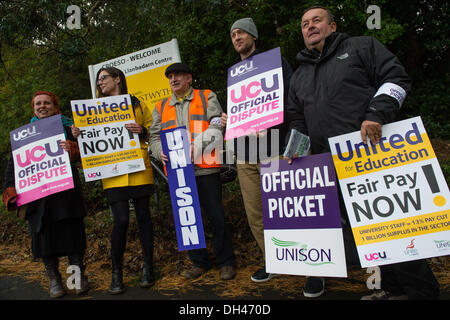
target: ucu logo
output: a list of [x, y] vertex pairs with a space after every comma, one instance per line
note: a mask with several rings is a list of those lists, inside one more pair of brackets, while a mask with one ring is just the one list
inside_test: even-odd
[[48, 142], [43, 146], [36, 146], [30, 149], [25, 150], [25, 153], [16, 153], [16, 159], [17, 163], [20, 167], [24, 167], [29, 166], [32, 162], [36, 163], [42, 161], [47, 155], [51, 157], [56, 157], [63, 154], [64, 150], [59, 146], [60, 140], [55, 141], [57, 142], [52, 142], [54, 150], [52, 150], [52, 146]]
[[86, 175], [90, 178], [94, 178], [98, 176], [99, 177], [101, 176], [101, 172], [95, 172], [93, 173], [89, 173]]
[[[258, 81], [256, 80], [251, 82], [246, 85], [242, 85], [240, 89], [240, 94], [237, 90], [239, 89], [232, 89], [230, 93], [230, 98], [233, 103], [239, 103], [244, 101], [249, 98], [252, 99], [258, 97], [262, 91], [268, 93], [276, 90], [280, 87], [278, 78], [278, 74], [273, 74], [272, 79], [271, 87], [268, 86], [267, 83], [268, 82], [266, 78], [262, 78]], [[240, 109], [245, 107], [244, 105], [240, 105]], [[237, 106], [233, 106], [233, 108], [237, 108]], [[237, 95], [241, 95], [238, 98]], [[238, 111], [236, 110], [231, 112]]]
[[34, 126], [30, 127], [27, 127], [29, 128], [22, 130], [15, 133], [13, 133], [13, 137], [14, 141], [19, 141], [28, 138], [29, 136], [33, 136], [37, 134], [36, 131], [36, 127]]
[[387, 257], [386, 252], [381, 253], [380, 252], [378, 253], [365, 254], [365, 256], [364, 254], [366, 261], [371, 261], [381, 259], [386, 259]]
[[248, 72], [254, 69], [253, 65], [253, 61], [250, 61], [237, 67], [233, 70], [231, 70], [231, 77], [239, 76], [240, 75]]

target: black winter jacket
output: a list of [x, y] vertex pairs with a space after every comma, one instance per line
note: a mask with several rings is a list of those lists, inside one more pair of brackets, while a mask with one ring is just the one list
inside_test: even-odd
[[406, 93], [410, 88], [410, 81], [403, 67], [395, 55], [386, 49], [379, 41], [372, 37], [350, 37], [346, 34], [334, 32], [327, 38], [321, 54], [317, 51], [302, 50], [296, 57], [300, 64], [291, 79], [288, 101], [288, 115], [289, 129], [294, 128], [305, 134], [309, 135], [313, 154], [329, 152], [328, 138], [360, 130], [363, 120], [369, 120], [384, 124], [394, 121], [396, 113], [399, 109], [400, 105], [398, 100], [387, 94], [381, 94], [374, 97], [380, 87], [387, 82], [402, 87]]

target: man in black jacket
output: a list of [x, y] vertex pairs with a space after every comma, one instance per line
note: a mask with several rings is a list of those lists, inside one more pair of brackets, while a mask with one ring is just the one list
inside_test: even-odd
[[[410, 87], [410, 80], [399, 60], [373, 37], [350, 37], [345, 34], [336, 32], [337, 25], [330, 10], [324, 7], [316, 6], [306, 9], [302, 18], [302, 33], [306, 49], [298, 54], [297, 59], [300, 63], [291, 80], [288, 102], [288, 115], [289, 129], [294, 128], [310, 136], [312, 154], [329, 152], [328, 138], [360, 130], [362, 139], [366, 143], [368, 138], [374, 144], [380, 142], [382, 125], [393, 122], [398, 111]], [[382, 279], [381, 286], [383, 290], [368, 298], [385, 299], [402, 296], [406, 298], [437, 298], [439, 294], [439, 285], [425, 260], [409, 262], [380, 267]], [[308, 297], [318, 297], [323, 293], [324, 281], [319, 278], [308, 278], [304, 288], [304, 295]], [[345, 221], [343, 228], [347, 255], [347, 260], [354, 261], [355, 247], [351, 234], [347, 214], [341, 214]], [[341, 212], [346, 212], [341, 194]]]

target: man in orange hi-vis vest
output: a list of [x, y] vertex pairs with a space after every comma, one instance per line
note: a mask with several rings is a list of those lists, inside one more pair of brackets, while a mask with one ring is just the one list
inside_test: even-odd
[[[211, 226], [213, 251], [216, 257], [216, 261], [220, 269], [220, 279], [229, 280], [235, 278], [235, 260], [231, 237], [225, 218], [225, 213], [222, 203], [222, 193], [220, 175], [220, 156], [213, 151], [222, 149], [213, 147], [218, 143], [222, 147], [223, 137], [223, 129], [220, 125], [220, 117], [222, 113], [222, 109], [215, 93], [210, 90], [200, 90], [192, 88], [192, 72], [187, 65], [180, 63], [174, 63], [167, 68], [165, 74], [168, 79], [172, 92], [172, 96], [159, 101], [154, 108], [152, 122], [150, 130], [150, 146], [152, 154], [165, 165], [169, 158], [163, 153], [159, 131], [184, 126], [191, 136], [191, 158], [193, 163], [200, 205]], [[197, 278], [209, 270], [212, 266], [205, 249], [189, 250], [189, 257], [194, 265], [182, 275], [189, 279]]]

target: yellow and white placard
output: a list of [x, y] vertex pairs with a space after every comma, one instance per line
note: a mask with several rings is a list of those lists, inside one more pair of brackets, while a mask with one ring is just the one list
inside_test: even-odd
[[125, 128], [125, 124], [134, 122], [134, 115], [130, 95], [120, 95], [95, 99], [83, 100], [75, 100], [71, 101], [72, 113], [76, 127], [79, 127], [81, 133], [78, 140], [85, 180], [90, 181], [97, 180], [139, 171], [145, 170], [145, 166], [138, 136]]
[[379, 144], [363, 143], [359, 131], [331, 138], [329, 142], [335, 166], [362, 267], [367, 267], [446, 255], [450, 254], [450, 192], [420, 117], [416, 117], [382, 126], [382, 137]]
[[168, 66], [177, 62], [181, 62], [177, 39], [172, 39], [171, 41], [128, 54], [89, 66], [89, 70], [92, 94], [93, 99], [97, 96], [95, 81], [97, 72], [102, 68], [115, 67], [124, 72], [127, 81], [128, 93], [135, 96], [142, 101], [146, 102], [147, 105], [154, 106], [156, 102], [171, 95], [171, 91], [168, 80], [165, 76], [165, 71]]

